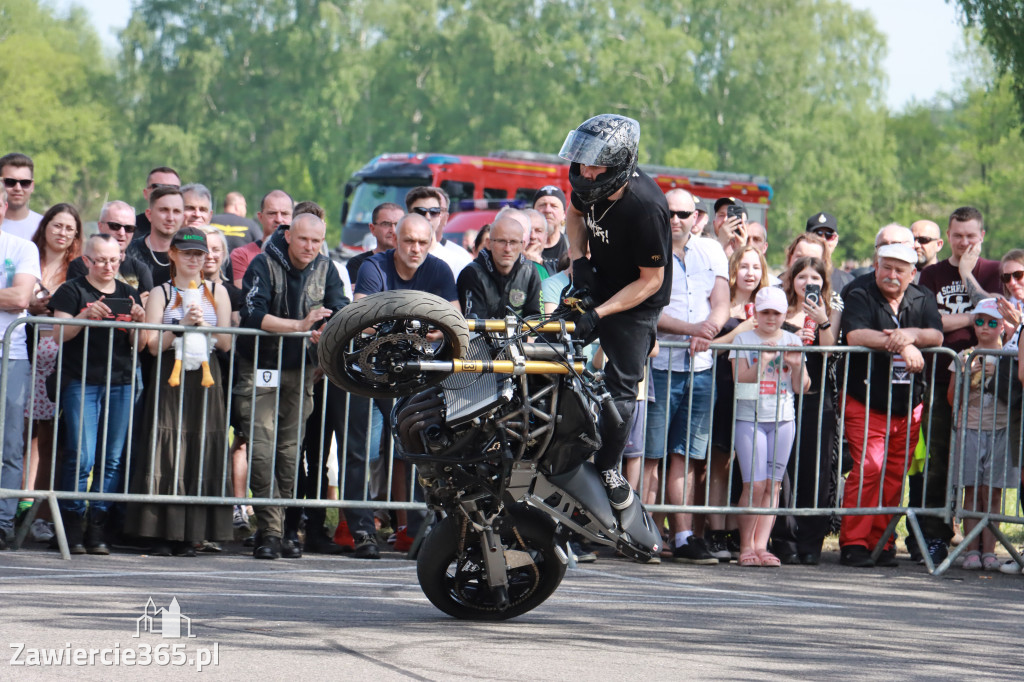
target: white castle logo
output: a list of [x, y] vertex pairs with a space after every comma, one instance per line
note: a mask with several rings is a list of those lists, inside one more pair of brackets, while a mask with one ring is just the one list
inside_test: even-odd
[[168, 607], [156, 607], [151, 596], [145, 605], [144, 614], [137, 619], [136, 633], [133, 638], [139, 638], [143, 632], [149, 632], [153, 634], [159, 634], [164, 638], [182, 638], [182, 624], [184, 620], [186, 638], [194, 638], [195, 636], [191, 631], [191, 618], [182, 614], [177, 599], [173, 598]]

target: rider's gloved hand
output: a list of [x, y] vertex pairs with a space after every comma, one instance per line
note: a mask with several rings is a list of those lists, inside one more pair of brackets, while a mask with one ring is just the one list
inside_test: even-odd
[[575, 323], [575, 329], [573, 336], [577, 339], [584, 340], [591, 336], [595, 329], [600, 317], [594, 308], [583, 314]]
[[582, 257], [572, 262], [572, 282], [575, 289], [588, 289], [593, 291], [596, 283], [596, 271], [589, 258]]

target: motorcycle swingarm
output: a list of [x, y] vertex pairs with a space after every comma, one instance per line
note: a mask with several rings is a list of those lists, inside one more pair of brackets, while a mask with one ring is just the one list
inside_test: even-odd
[[[557, 487], [541, 474], [537, 474], [532, 491], [526, 494], [521, 501], [547, 514], [567, 528], [594, 542], [615, 548], [620, 543], [621, 531], [615, 524], [604, 524], [574, 498], [561, 488]], [[548, 502], [556, 499], [557, 503], [553, 505]]]

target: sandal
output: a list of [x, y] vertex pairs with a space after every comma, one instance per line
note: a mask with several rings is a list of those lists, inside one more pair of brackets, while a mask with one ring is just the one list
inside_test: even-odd
[[980, 551], [973, 550], [966, 553], [965, 556], [964, 561], [961, 567], [964, 570], [979, 570], [983, 567], [981, 555]]
[[767, 550], [757, 550], [756, 555], [759, 560], [762, 567], [781, 567], [781, 561], [778, 557]]
[[984, 571], [998, 571], [1002, 563], [994, 553], [986, 553], [982, 555], [982, 563]]
[[744, 567], [760, 567], [762, 564], [757, 553], [753, 550], [742, 552], [741, 553], [738, 560], [738, 565]]

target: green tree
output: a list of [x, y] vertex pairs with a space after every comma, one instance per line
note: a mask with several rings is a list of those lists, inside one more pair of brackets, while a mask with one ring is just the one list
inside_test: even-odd
[[991, 51], [1000, 69], [1011, 76], [1011, 86], [1020, 110], [1024, 115], [1024, 5], [1018, 0], [956, 0], [968, 27], [977, 27], [981, 29], [983, 42]]
[[20, 151], [32, 157], [35, 165], [36, 188], [32, 204], [37, 211], [66, 200], [78, 206], [85, 217], [95, 217], [102, 203], [112, 197], [118, 164], [114, 141], [120, 134], [121, 119], [114, 96], [113, 72], [101, 52], [98, 36], [89, 26], [84, 10], [74, 8], [64, 17], [33, 0], [0, 0], [0, 77], [0, 117], [3, 133], [3, 152]]

